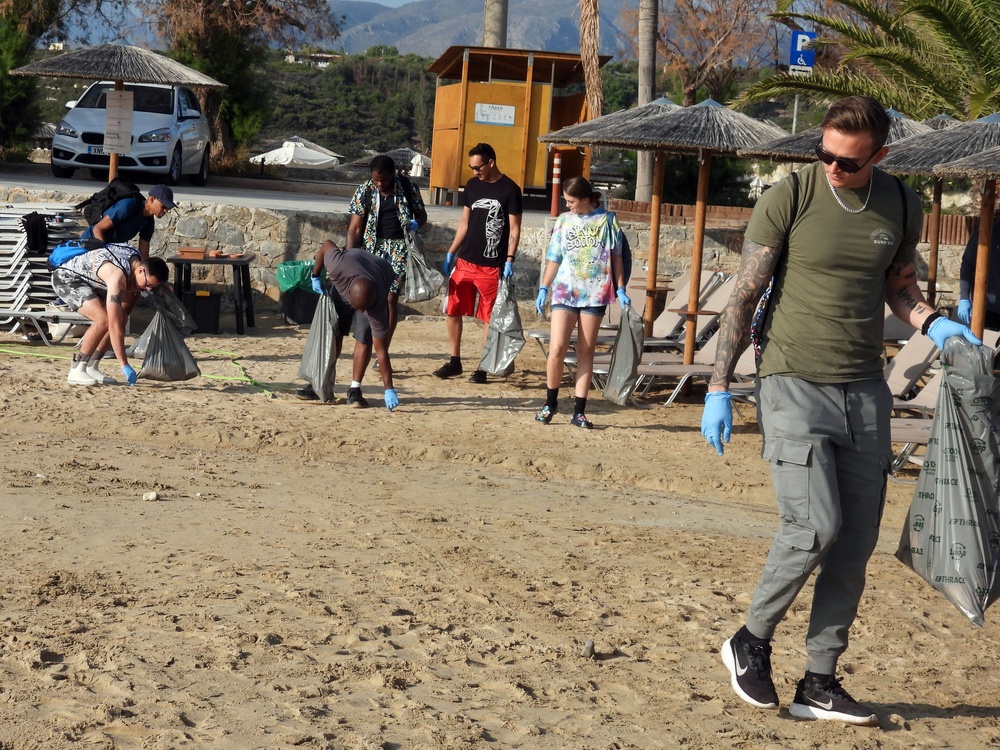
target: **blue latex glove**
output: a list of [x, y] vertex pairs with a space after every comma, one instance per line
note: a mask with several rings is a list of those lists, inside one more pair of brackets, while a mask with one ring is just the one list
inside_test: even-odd
[[627, 295], [624, 288], [619, 288], [616, 292], [616, 296], [620, 304], [623, 309], [627, 306], [631, 306], [631, 300]]
[[949, 319], [944, 317], [939, 317], [929, 327], [927, 334], [938, 348], [943, 350], [947, 339], [953, 336], [962, 336], [971, 343], [977, 345], [981, 345], [982, 341], [974, 335], [972, 331], [966, 325]]
[[443, 265], [443, 270], [445, 277], [450, 276], [455, 262], [455, 254], [450, 252], [446, 254], [446, 256]]
[[971, 323], [971, 319], [972, 309], [971, 300], [963, 300], [965, 299], [959, 301], [958, 310], [958, 316], [961, 321], [967, 325]]
[[722, 391], [713, 391], [706, 394], [701, 427], [701, 433], [720, 456], [724, 454], [723, 443], [729, 443], [732, 431], [732, 416], [731, 393]]
[[137, 382], [137, 374], [135, 370], [129, 365], [124, 365], [122, 368], [122, 372], [130, 386], [135, 386]]
[[388, 389], [384, 391], [384, 399], [386, 407], [390, 412], [399, 406], [399, 399], [394, 389]]
[[411, 218], [409, 221], [409, 228], [411, 232], [416, 233], [419, 228], [418, 222], [414, 219]]
[[321, 295], [324, 293], [322, 281], [319, 277], [311, 277], [311, 285], [314, 292]]
[[549, 289], [545, 286], [540, 286], [535, 305], [536, 307], [536, 312], [540, 315], [544, 315], [544, 306]]
[[509, 279], [513, 276], [514, 270], [512, 261], [506, 261], [504, 265], [503, 272], [503, 279]]

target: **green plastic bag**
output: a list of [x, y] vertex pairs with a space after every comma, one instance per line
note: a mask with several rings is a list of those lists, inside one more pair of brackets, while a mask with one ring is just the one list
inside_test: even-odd
[[311, 276], [314, 262], [305, 260], [279, 262], [276, 271], [276, 277], [279, 289], [283, 293], [298, 289], [314, 293], [311, 282]]

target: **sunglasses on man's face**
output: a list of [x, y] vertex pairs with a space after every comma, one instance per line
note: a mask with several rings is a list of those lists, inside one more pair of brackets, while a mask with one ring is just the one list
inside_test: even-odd
[[829, 165], [835, 163], [840, 170], [848, 174], [854, 174], [858, 172], [877, 154], [880, 149], [877, 149], [863, 162], [860, 165], [853, 160], [837, 156], [825, 150], [821, 142], [816, 145], [815, 152], [817, 156], [824, 164]]

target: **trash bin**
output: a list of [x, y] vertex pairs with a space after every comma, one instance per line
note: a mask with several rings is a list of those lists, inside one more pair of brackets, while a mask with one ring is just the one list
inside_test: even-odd
[[288, 323], [292, 323], [300, 325], [311, 325], [320, 297], [311, 290], [305, 291], [297, 288], [281, 294], [281, 307], [282, 313]]
[[217, 292], [201, 291], [185, 291], [182, 300], [184, 305], [191, 314], [196, 324], [193, 333], [202, 333], [219, 334], [220, 328], [221, 294]]
[[319, 297], [312, 289], [311, 282], [311, 277], [314, 261], [285, 261], [278, 264], [276, 271], [276, 278], [281, 294], [281, 302], [282, 314], [288, 322], [303, 325], [311, 324]]

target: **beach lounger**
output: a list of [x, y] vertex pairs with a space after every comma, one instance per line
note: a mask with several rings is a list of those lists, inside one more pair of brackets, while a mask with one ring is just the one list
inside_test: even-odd
[[[684, 322], [684, 317], [668, 310], [687, 305], [690, 287], [690, 275], [686, 272], [671, 280], [671, 284], [678, 283], [672, 295], [667, 301], [663, 310], [653, 322], [653, 337], [669, 339]], [[701, 286], [701, 302], [705, 301], [710, 293], [722, 283], [726, 276], [718, 272], [706, 275]], [[525, 335], [535, 339], [547, 359], [550, 329], [544, 329], [530, 329], [525, 331]], [[597, 346], [612, 346], [618, 330], [610, 331], [598, 335]], [[620, 316], [620, 305], [615, 301], [608, 306], [618, 308], [617, 316]], [[568, 356], [575, 361], [575, 354], [571, 351]], [[643, 291], [641, 297], [645, 303], [645, 295]], [[575, 341], [575, 332], [570, 342]], [[636, 311], [640, 311], [637, 306]]]
[[[664, 405], [669, 406], [682, 392], [687, 383], [695, 378], [710, 379], [714, 369], [719, 334], [717, 333], [695, 354], [694, 363], [685, 365], [681, 362], [657, 362], [639, 365], [638, 372], [644, 385], [642, 395], [646, 396], [655, 380], [665, 378], [676, 378], [677, 382]], [[734, 371], [734, 385], [739, 382], [752, 384], [756, 376], [756, 360], [753, 348], [748, 346], [737, 362]]]
[[910, 462], [922, 464], [922, 461], [915, 456], [915, 451], [922, 446], [926, 446], [931, 435], [933, 419], [915, 417], [895, 417], [890, 420], [892, 444], [903, 444], [902, 449], [894, 455], [890, 467], [892, 473], [898, 472]]
[[912, 396], [918, 388], [922, 379], [926, 376], [933, 362], [937, 359], [939, 352], [931, 339], [925, 335], [915, 331], [887, 364], [883, 375], [894, 398], [907, 398]]
[[[0, 308], [0, 323], [15, 323], [12, 332], [20, 328], [29, 336], [37, 334], [41, 341], [49, 347], [61, 343], [74, 324], [89, 325], [93, 322], [88, 318], [78, 313], [71, 312]], [[60, 335], [54, 337], [50, 335], [47, 324], [67, 323], [72, 325], [62, 327]]]

